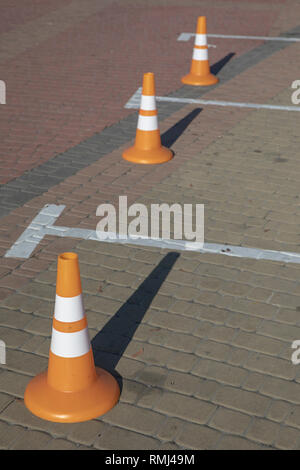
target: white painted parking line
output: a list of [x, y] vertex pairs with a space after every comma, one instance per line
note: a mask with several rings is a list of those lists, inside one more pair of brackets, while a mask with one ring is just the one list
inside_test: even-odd
[[[286, 37], [277, 37], [259, 36], [235, 35], [213, 34], [207, 34], [208, 37], [218, 38], [231, 39], [253, 40], [274, 41], [298, 42], [300, 42], [300, 38]], [[177, 41], [189, 41], [194, 35], [195, 37], [195, 33], [182, 33], [178, 36]]]
[[[194, 99], [188, 98], [166, 97], [156, 96], [156, 101], [161, 102], [169, 102], [191, 104], [196, 104], [217, 106], [228, 107], [250, 108], [257, 109], [265, 109], [270, 110], [285, 111], [300, 112], [300, 106], [288, 106], [274, 105], [253, 103], [241, 102], [232, 102], [228, 101], [212, 100]], [[126, 108], [138, 109], [140, 105], [141, 93], [142, 88], [139, 88], [129, 100], [125, 105], [125, 109]]]
[[[142, 92], [142, 87], [141, 87], [137, 89], [137, 90], [131, 97], [125, 105], [124, 107], [128, 109], [139, 109], [141, 100]], [[157, 97], [156, 98], [157, 100]]]
[[[193, 36], [195, 36], [195, 34], [191, 33], [181, 33], [179, 37], [176, 39], [179, 41], [187, 41]], [[207, 44], [207, 47], [211, 47], [216, 48], [217, 46], [213, 44]]]
[[286, 252], [221, 244], [204, 243], [204, 244], [182, 240], [163, 239], [146, 237], [142, 238], [133, 237], [123, 238], [119, 238], [118, 234], [114, 234], [116, 238], [110, 238], [103, 240], [98, 238], [96, 231], [87, 229], [58, 226], [53, 225], [64, 209], [65, 205], [46, 205], [34, 219], [28, 227], [10, 249], [6, 252], [5, 257], [22, 258], [29, 258], [33, 252], [45, 235], [50, 235], [68, 238], [74, 238], [97, 241], [107, 243], [114, 243], [141, 246], [149, 246], [177, 251], [192, 251], [202, 253], [207, 253], [220, 254], [243, 258], [250, 258], [258, 260], [266, 260], [290, 263], [296, 263], [300, 264], [300, 253]]

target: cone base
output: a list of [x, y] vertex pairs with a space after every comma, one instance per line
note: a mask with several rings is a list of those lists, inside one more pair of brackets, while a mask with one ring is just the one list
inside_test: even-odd
[[216, 76], [211, 73], [207, 75], [203, 76], [195, 75], [196, 74], [189, 73], [189, 74], [185, 76], [181, 79], [182, 83], [190, 85], [199, 86], [208, 86], [213, 85], [219, 82], [219, 80]]
[[119, 386], [115, 378], [108, 372], [100, 368], [96, 368], [97, 376], [96, 380], [86, 389], [75, 392], [63, 392], [56, 390], [47, 384], [47, 371], [43, 372], [32, 379], [27, 386], [24, 396], [24, 402], [27, 408], [35, 415], [48, 421], [72, 423], [86, 421], [95, 418], [104, 414], [114, 407], [119, 400], [120, 392]]
[[173, 158], [174, 155], [172, 151], [167, 148], [162, 146], [156, 149], [143, 150], [139, 149], [135, 146], [133, 146], [124, 151], [122, 156], [126, 160], [134, 163], [143, 164], [160, 164], [165, 163]]

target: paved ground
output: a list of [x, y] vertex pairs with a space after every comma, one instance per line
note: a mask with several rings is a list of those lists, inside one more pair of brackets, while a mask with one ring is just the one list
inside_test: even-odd
[[[197, 15], [206, 14], [210, 33], [275, 36], [300, 36], [299, 18], [300, 8], [298, 1], [215, 1], [213, 7], [209, 1], [136, 1], [52, 1], [41, 5], [29, 0], [23, 8], [11, 1], [4, 5], [1, 23], [0, 78], [7, 84], [7, 104], [0, 107], [1, 131], [0, 186], [0, 338], [7, 344], [7, 364], [0, 367], [0, 448], [11, 449], [300, 449], [300, 366], [291, 364], [292, 341], [300, 339], [300, 265], [210, 254], [171, 251], [46, 236], [28, 260], [3, 256], [45, 204], [62, 204], [66, 206], [56, 225], [96, 229], [96, 207], [103, 202], [116, 203], [120, 194], [128, 195], [129, 202], [205, 203], [205, 241], [274, 250], [299, 252], [299, 113], [231, 108], [207, 107], [165, 103], [158, 104], [162, 141], [176, 152], [174, 160], [160, 167], [135, 166], [121, 159], [122, 150], [130, 145], [135, 133], [137, 113], [123, 106], [140, 85], [143, 72], [155, 71], [158, 95], [291, 105], [291, 83], [299, 77], [300, 44], [211, 38], [210, 59], [221, 80], [218, 86], [200, 91], [180, 84], [180, 77], [189, 70], [192, 42], [176, 42], [180, 32], [194, 32]], [[74, 424], [49, 423], [32, 415], [23, 404], [23, 394], [29, 379], [47, 367], [54, 299], [57, 254], [74, 249], [79, 255], [85, 305], [96, 364], [114, 372], [122, 384], [120, 403], [106, 415], [86, 423]]]

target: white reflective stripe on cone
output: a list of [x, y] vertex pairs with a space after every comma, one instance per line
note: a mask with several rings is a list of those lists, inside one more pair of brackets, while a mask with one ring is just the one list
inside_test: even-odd
[[147, 111], [151, 111], [156, 110], [156, 105], [155, 96], [151, 96], [143, 95], [141, 97], [140, 109]]
[[197, 60], [201, 61], [208, 60], [208, 49], [200, 49], [194, 48], [193, 51], [193, 60]]
[[67, 333], [58, 331], [54, 328], [52, 328], [52, 335], [51, 344], [50, 348], [53, 353], [58, 356], [68, 358], [81, 356], [89, 352], [90, 348], [90, 341], [87, 327], [77, 332]]
[[54, 318], [62, 322], [74, 322], [80, 320], [84, 318], [84, 314], [83, 303], [81, 294], [77, 296], [73, 297], [62, 297], [56, 294], [54, 314]]
[[195, 45], [198, 46], [203, 46], [207, 45], [207, 38], [206, 34], [196, 34], [195, 41]]
[[147, 131], [151, 131], [156, 130], [158, 129], [158, 125], [157, 116], [145, 116], [139, 115], [137, 128], [140, 130]]

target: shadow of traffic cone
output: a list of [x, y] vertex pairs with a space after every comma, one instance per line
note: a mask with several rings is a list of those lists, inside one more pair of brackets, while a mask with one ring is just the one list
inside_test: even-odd
[[194, 45], [192, 61], [190, 71], [190, 73], [181, 79], [182, 83], [190, 85], [199, 86], [209, 86], [218, 83], [218, 78], [210, 72], [210, 67], [208, 57], [208, 52], [206, 24], [206, 17], [201, 16], [198, 17], [195, 41]]
[[118, 384], [114, 377], [106, 371], [95, 367], [87, 326], [87, 320], [83, 308], [81, 283], [77, 253], [64, 253], [58, 256], [56, 294], [51, 343], [49, 355], [48, 369], [35, 377], [28, 383], [24, 396], [25, 405], [32, 413], [46, 420], [57, 422], [80, 422], [95, 418], [107, 412], [118, 402], [120, 391]]
[[155, 94], [155, 82], [153, 73], [145, 73], [143, 77], [143, 83], [142, 94], [137, 127], [135, 142], [134, 146], [131, 147], [123, 152], [123, 158], [131, 162], [142, 164], [159, 164], [164, 163], [173, 158], [173, 152], [161, 145], [161, 139], [158, 124]]

